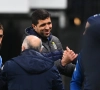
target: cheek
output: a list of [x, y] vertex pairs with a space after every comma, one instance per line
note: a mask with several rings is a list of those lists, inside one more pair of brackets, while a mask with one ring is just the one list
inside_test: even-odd
[[37, 28], [37, 32], [40, 33], [44, 31], [44, 27], [40, 27], [42, 28]]
[[38, 26], [37, 28], [36, 26], [35, 31], [39, 33], [40, 32], [40, 28]]
[[52, 29], [52, 23], [50, 26], [50, 29]]
[[50, 24], [50, 27], [52, 27], [52, 24]]

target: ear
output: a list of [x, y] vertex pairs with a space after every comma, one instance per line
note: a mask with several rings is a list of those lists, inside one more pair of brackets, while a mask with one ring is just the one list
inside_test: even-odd
[[43, 44], [40, 50], [41, 53], [44, 47]]
[[83, 35], [85, 35], [87, 29], [90, 25], [88, 21], [85, 26], [85, 31], [84, 29]]
[[41, 52], [42, 52], [42, 48], [38, 51]]
[[89, 22], [87, 22], [85, 27], [86, 29], [90, 26]]
[[35, 30], [36, 25], [32, 24], [32, 26]]
[[21, 48], [21, 51], [24, 51], [25, 49], [25, 47], [23, 45]]

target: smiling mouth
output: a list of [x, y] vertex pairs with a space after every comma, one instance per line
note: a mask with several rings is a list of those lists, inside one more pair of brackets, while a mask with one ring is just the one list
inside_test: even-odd
[[49, 35], [51, 33], [45, 33], [45, 35]]
[[47, 34], [51, 33], [49, 31], [45, 31], [44, 33], [49, 33]]
[[50, 33], [45, 33], [47, 35]]

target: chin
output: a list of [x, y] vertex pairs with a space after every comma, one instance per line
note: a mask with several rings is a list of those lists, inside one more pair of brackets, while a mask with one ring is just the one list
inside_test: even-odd
[[47, 37], [49, 37], [49, 35], [44, 36]]
[[46, 35], [45, 34], [41, 36], [46, 38], [50, 36], [50, 34]]
[[47, 38], [49, 36], [41, 35], [42, 37]]

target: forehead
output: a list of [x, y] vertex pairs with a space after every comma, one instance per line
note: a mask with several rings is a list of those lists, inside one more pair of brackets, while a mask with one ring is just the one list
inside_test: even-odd
[[3, 30], [1, 28], [0, 30], [0, 34], [3, 34]]
[[38, 20], [38, 24], [41, 24], [51, 22], [51, 18], [49, 17], [43, 20]]

